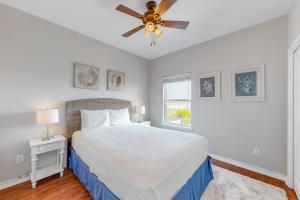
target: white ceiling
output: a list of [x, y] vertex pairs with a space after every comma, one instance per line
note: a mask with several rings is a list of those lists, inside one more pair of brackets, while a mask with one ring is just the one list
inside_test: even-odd
[[54, 23], [103, 42], [148, 59], [153, 59], [187, 47], [195, 45], [205, 41], [261, 23], [274, 18], [288, 14], [293, 0], [187, 0], [178, 0], [175, 4], [167, 13], [163, 19], [180, 20], [190, 20], [190, 25], [186, 31], [171, 29], [164, 29], [164, 33], [155, 47], [151, 47], [149, 39], [143, 38], [143, 30], [127, 39], [120, 36], [124, 33], [142, 23], [137, 19], [119, 12], [115, 11], [115, 7], [121, 3], [141, 13], [146, 11], [145, 4], [146, 0], [0, 0], [4, 4], [11, 6]]

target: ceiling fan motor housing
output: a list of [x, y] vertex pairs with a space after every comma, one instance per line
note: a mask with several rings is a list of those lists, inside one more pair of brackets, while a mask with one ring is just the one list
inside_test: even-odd
[[148, 1], [146, 5], [146, 6], [148, 10], [149, 11], [146, 11], [143, 17], [143, 19], [142, 19], [144, 24], [147, 24], [148, 22], [152, 22], [156, 25], [161, 24], [162, 22], [160, 15], [157, 13], [155, 13], [155, 9], [157, 8], [157, 3], [154, 1]]
[[147, 9], [150, 11], [152, 11], [156, 9], [157, 5], [158, 4], [154, 1], [148, 1], [146, 4]]
[[157, 25], [157, 24], [161, 24], [161, 18], [159, 14], [157, 14], [153, 11], [147, 11], [144, 15], [143, 19], [142, 19], [144, 24], [147, 24], [148, 22], [152, 22]]

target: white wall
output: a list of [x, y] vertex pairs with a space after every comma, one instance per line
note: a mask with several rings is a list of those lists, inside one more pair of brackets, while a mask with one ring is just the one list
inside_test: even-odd
[[300, 33], [300, 0], [294, 0], [294, 3], [290, 12], [288, 22], [289, 20], [288, 27], [288, 31], [289, 45], [293, 44], [292, 43]]
[[[150, 108], [150, 118], [155, 126], [160, 126], [162, 121], [162, 76], [182, 73], [187, 72], [192, 72], [193, 76], [192, 125], [194, 132], [204, 136], [209, 139], [210, 152], [281, 173], [286, 174], [286, 114], [287, 50], [287, 17], [282, 17], [277, 19], [198, 45], [180, 51], [155, 60], [150, 63], [150, 75], [149, 84], [150, 92], [149, 96]], [[242, 66], [253, 65], [256, 64], [266, 64], [266, 102], [230, 102], [229, 97], [229, 74], [228, 69]], [[222, 71], [221, 82], [221, 92], [222, 102], [201, 102], [196, 99], [196, 74], [199, 73], [214, 72], [212, 71]], [[261, 147], [261, 156], [257, 157], [253, 155], [253, 147]]]
[[[29, 139], [41, 136], [40, 128], [35, 125], [35, 116], [34, 112], [38, 109], [49, 107], [59, 107], [62, 123], [54, 128], [58, 132], [64, 134], [64, 102], [68, 100], [97, 97], [109, 97], [130, 100], [136, 105], [140, 105], [147, 104], [147, 84], [148, 62], [143, 59], [107, 45], [68, 30], [32, 16], [0, 4], [0, 92], [0, 133], [1, 137], [0, 142], [0, 182], [14, 178], [26, 172], [30, 169], [30, 159], [28, 141]], [[100, 67], [100, 88], [97, 90], [88, 90], [76, 89], [72, 87], [73, 77], [73, 62], [79, 62]], [[124, 92], [111, 92], [106, 90], [106, 69], [112, 69], [126, 72], [126, 88]], [[19, 167], [16, 163], [16, 154], [25, 154], [25, 164]]]

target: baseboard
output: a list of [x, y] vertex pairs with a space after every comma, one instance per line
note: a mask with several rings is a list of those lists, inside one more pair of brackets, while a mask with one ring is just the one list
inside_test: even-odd
[[239, 167], [244, 168], [248, 170], [263, 174], [277, 179], [281, 180], [285, 182], [287, 181], [287, 176], [277, 172], [275, 172], [271, 170], [266, 169], [250, 164], [244, 163], [240, 161], [235, 160], [228, 158], [227, 158], [223, 156], [210, 153], [209, 155], [213, 158]]
[[295, 184], [294, 182], [294, 187], [297, 197], [299, 197], [300, 199], [300, 180], [296, 180], [298, 179], [294, 180]]
[[1, 183], [0, 184], [0, 190], [16, 185], [24, 182], [30, 180], [30, 176], [26, 176], [21, 178], [16, 178], [5, 181]]

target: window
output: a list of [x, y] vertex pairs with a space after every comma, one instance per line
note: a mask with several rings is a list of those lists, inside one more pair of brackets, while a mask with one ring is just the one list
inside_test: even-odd
[[164, 110], [163, 119], [163, 124], [167, 125], [176, 126], [182, 128], [191, 128], [191, 74], [190, 73], [169, 77], [164, 77], [163, 82], [163, 107], [164, 105], [163, 112]]

